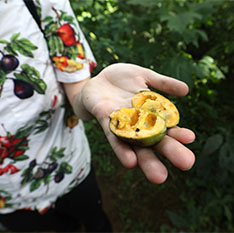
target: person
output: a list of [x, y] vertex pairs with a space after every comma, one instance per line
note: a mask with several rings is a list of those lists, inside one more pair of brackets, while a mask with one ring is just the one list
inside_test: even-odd
[[[96, 66], [96, 61], [75, 17], [70, 4], [68, 0], [61, 0], [35, 1], [36, 11], [40, 18], [40, 25], [35, 19], [35, 15], [26, 6], [25, 1], [1, 1], [0, 3], [0, 51], [1, 55], [0, 68], [0, 205], [0, 222], [9, 229], [13, 231], [29, 231], [51, 229], [58, 231], [74, 231], [77, 227], [78, 222], [83, 221], [86, 232], [111, 232], [111, 225], [102, 207], [101, 195], [95, 179], [95, 173], [91, 165], [91, 158], [89, 146], [85, 133], [83, 121], [95, 118], [100, 124], [114, 152], [124, 167], [129, 168], [140, 167], [147, 178], [150, 182], [159, 184], [164, 182], [168, 175], [167, 168], [156, 156], [151, 148], [132, 147], [121, 141], [109, 131], [109, 117], [110, 113], [124, 106], [130, 108], [132, 96], [141, 90], [146, 90], [152, 87], [169, 94], [177, 96], [185, 96], [188, 92], [188, 86], [180, 81], [160, 74], [149, 69], [132, 64], [121, 63], [113, 64], [107, 67], [94, 77], [91, 77], [91, 69]], [[184, 144], [192, 142], [195, 138], [194, 133], [189, 129], [174, 127], [167, 131], [167, 135], [153, 149], [164, 156], [180, 169], [185, 170], [190, 169], [194, 164], [195, 156]]]

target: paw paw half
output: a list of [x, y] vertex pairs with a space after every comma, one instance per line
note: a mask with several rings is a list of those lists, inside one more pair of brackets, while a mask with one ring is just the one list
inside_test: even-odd
[[173, 127], [179, 123], [180, 117], [179, 112], [175, 105], [171, 101], [165, 97], [155, 92], [151, 91], [141, 91], [133, 96], [132, 101], [132, 108], [126, 108], [124, 107], [111, 113], [110, 118], [110, 130], [119, 138], [131, 144], [146, 147], [152, 146], [161, 140], [165, 136], [167, 128]]
[[140, 146], [145, 147], [152, 146], [158, 142], [165, 136], [166, 132], [166, 125], [165, 120], [158, 115], [152, 112], [146, 111], [144, 109], [136, 108], [127, 108], [129, 109], [123, 107], [119, 110], [113, 112], [110, 116], [110, 130], [119, 138], [131, 144]]

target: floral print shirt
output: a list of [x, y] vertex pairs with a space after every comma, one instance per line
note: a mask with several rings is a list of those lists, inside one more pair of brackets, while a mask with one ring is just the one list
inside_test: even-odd
[[41, 214], [51, 207], [58, 197], [66, 193], [81, 182], [88, 175], [90, 168], [90, 151], [82, 122], [75, 116], [65, 96], [61, 83], [78, 82], [90, 76], [91, 69], [95, 66], [95, 60], [88, 44], [77, 22], [68, 0], [34, 0], [44, 34], [42, 32], [26, 6], [23, 0], [0, 0], [0, 126], [0, 213], [9, 213], [19, 209], [38, 210]]

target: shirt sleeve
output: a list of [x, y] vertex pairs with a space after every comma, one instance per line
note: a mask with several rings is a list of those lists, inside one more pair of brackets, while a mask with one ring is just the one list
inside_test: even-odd
[[47, 41], [50, 56], [55, 68], [55, 73], [56, 71], [58, 81], [66, 83], [77, 82], [89, 77], [91, 73], [92, 68], [96, 66], [96, 61], [91, 50], [89, 45], [83, 34], [72, 9], [69, 0], [49, 0], [45, 1], [40, 1], [42, 25]]

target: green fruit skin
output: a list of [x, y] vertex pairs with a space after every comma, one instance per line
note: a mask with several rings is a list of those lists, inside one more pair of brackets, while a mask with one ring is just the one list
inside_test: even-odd
[[135, 145], [141, 147], [150, 147], [154, 145], [160, 141], [162, 140], [162, 139], [166, 134], [166, 132], [167, 128], [165, 127], [163, 131], [160, 133], [159, 134], [148, 137], [136, 139], [134, 138], [121, 137], [121, 136], [115, 134], [118, 138], [132, 145]]

